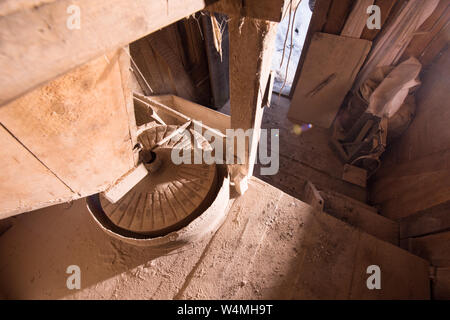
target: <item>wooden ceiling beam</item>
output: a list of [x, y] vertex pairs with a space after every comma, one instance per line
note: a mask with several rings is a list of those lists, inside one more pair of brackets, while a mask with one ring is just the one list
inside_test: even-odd
[[[0, 7], [0, 106], [5, 104], [38, 87], [76, 67], [81, 65], [109, 51], [127, 44], [183, 18], [203, 9], [215, 0], [138, 0], [134, 1], [122, 0], [80, 0], [75, 3], [71, 0], [50, 1], [46, 0], [5, 0]], [[80, 28], [71, 28], [73, 20], [78, 14], [69, 8], [74, 3], [79, 8]]]

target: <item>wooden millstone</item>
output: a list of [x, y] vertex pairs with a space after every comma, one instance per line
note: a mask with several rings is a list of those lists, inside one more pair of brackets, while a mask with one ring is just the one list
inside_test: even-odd
[[[200, 214], [216, 183], [216, 166], [204, 164], [185, 164], [175, 165], [171, 159], [171, 151], [176, 142], [173, 138], [155, 150], [157, 159], [161, 161], [161, 165], [157, 171], [150, 173], [114, 205], [101, 195], [100, 199], [102, 207], [108, 218], [118, 227], [130, 231], [142, 234], [155, 235], [162, 235], [180, 228], [187, 224]], [[138, 137], [138, 141], [143, 145], [144, 149], [148, 150], [175, 130], [177, 126], [156, 126], [144, 132]]]

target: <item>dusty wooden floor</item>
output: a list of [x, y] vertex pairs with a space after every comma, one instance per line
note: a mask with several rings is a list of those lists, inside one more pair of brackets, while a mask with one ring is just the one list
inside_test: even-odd
[[[375, 298], [429, 298], [428, 262], [364, 233], [324, 213], [316, 212], [308, 205], [253, 177], [247, 193], [233, 202], [226, 221], [217, 233], [179, 251], [158, 255], [148, 249], [131, 246], [109, 237], [100, 230], [89, 215], [83, 200], [75, 201], [72, 206], [60, 205], [17, 216], [13, 227], [0, 237], [0, 289], [6, 298], [59, 299], [277, 299], [287, 298], [320, 299]], [[382, 290], [368, 291], [366, 268], [373, 264], [380, 265], [382, 272]], [[81, 269], [81, 290], [70, 291], [66, 287], [66, 267], [77, 264]]]

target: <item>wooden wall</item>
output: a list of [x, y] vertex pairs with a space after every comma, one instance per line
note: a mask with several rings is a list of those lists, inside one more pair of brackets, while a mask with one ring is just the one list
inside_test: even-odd
[[423, 74], [423, 83], [416, 95], [417, 109], [415, 118], [406, 132], [400, 139], [390, 146], [383, 160], [382, 167], [374, 177], [370, 193], [370, 198], [373, 203], [380, 206], [382, 214], [389, 218], [397, 220], [442, 203], [450, 199], [450, 131], [449, 127], [450, 119], [450, 82], [448, 74], [450, 67], [450, 53], [447, 48]]
[[[449, 127], [450, 119], [450, 81], [449, 77], [450, 63], [450, 50], [448, 49], [449, 33], [447, 32], [446, 49], [438, 54], [434, 61], [427, 67], [422, 76], [423, 83], [416, 95], [417, 104], [416, 117], [404, 135], [391, 145], [384, 158], [382, 166], [372, 181], [370, 191], [370, 200], [380, 207], [380, 213], [389, 218], [399, 221], [401, 243], [404, 248], [431, 262], [432, 297], [436, 299], [450, 299], [450, 213], [450, 131]], [[439, 31], [435, 38], [438, 43], [427, 45], [427, 51], [419, 55], [423, 63], [428, 58], [428, 50], [436, 50], [433, 46], [442, 46], [442, 35]]]
[[131, 53], [134, 60], [151, 89], [150, 90], [140, 75], [134, 73], [145, 95], [157, 95], [172, 94], [206, 106], [212, 106], [212, 100], [208, 62], [205, 47], [205, 39], [199, 13], [195, 15], [179, 21], [134, 42], [130, 46]]

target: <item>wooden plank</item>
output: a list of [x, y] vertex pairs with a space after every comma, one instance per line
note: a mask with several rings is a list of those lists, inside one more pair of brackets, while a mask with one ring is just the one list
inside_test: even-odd
[[393, 9], [397, 2], [397, 0], [376, 0], [374, 4], [380, 7], [381, 15], [381, 29], [369, 29], [366, 27], [363, 32], [361, 36], [362, 39], [367, 39], [365, 40], [373, 41], [379, 33], [383, 28], [386, 22], [390, 16], [393, 10]]
[[134, 167], [135, 161], [129, 121], [128, 106], [124, 92], [122, 80], [122, 73], [130, 70], [121, 70], [120, 59], [123, 50], [120, 49], [92, 61], [51, 82], [42, 88], [31, 92], [17, 100], [0, 108], [0, 122], [43, 163], [80, 197], [103, 191], [124, 174]]
[[19, 11], [5, 10], [6, 15], [0, 16], [0, 37], [2, 41], [0, 52], [0, 106], [4, 104], [74, 68], [109, 51], [129, 43], [204, 8], [205, 0], [176, 1], [158, 0], [153, 1], [141, 0], [130, 2], [126, 0], [113, 0], [109, 1], [95, 0], [80, 0], [75, 4], [80, 8], [81, 20], [80, 29], [70, 30], [67, 26], [67, 21], [70, 16], [67, 12], [67, 8], [74, 3], [70, 0], [63, 0], [46, 3], [42, 2], [33, 7], [21, 7]]
[[364, 29], [365, 29], [367, 22], [367, 8], [374, 4], [374, 0], [357, 0], [341, 32], [341, 36], [345, 36], [355, 38], [360, 38]]
[[325, 33], [333, 34], [337, 35], [341, 34], [341, 32], [351, 11], [354, 0], [333, 0], [330, 8], [328, 13], [328, 17], [325, 25], [321, 31]]
[[355, 227], [384, 241], [397, 245], [399, 237], [399, 228], [397, 223], [384, 217], [373, 211], [373, 209], [367, 209], [365, 205], [354, 200], [349, 200], [331, 193], [321, 192], [321, 195], [324, 200], [324, 211], [337, 218]]
[[424, 210], [400, 220], [400, 238], [402, 239], [412, 237], [416, 237], [450, 230], [450, 201], [448, 201]]
[[[314, 36], [310, 45], [302, 72], [294, 94], [288, 116], [291, 121], [296, 123], [300, 122], [309, 123], [325, 128], [329, 128], [333, 121], [346, 95], [350, 89], [358, 72], [362, 65], [370, 49], [371, 44], [369, 41], [344, 37], [321, 33], [316, 33]], [[334, 53], [330, 57], [330, 52]]]
[[27, 150], [2, 126], [0, 126], [0, 138], [2, 149], [2, 154], [0, 157], [0, 164], [2, 169], [0, 173], [0, 212], [0, 220], [16, 214], [41, 208], [50, 205], [68, 201], [76, 197], [76, 194], [71, 191], [54, 173], [47, 168]]
[[292, 99], [299, 80], [300, 76], [306, 57], [313, 35], [317, 32], [321, 32], [324, 27], [326, 23], [328, 18], [328, 14], [332, 0], [322, 0], [320, 1], [316, 1], [314, 9], [305, 39], [295, 75], [293, 81], [292, 88], [289, 94], [289, 98]]
[[437, 233], [438, 234], [415, 238], [409, 238], [408, 243], [408, 250], [412, 253], [426, 260], [430, 261], [431, 264], [436, 267], [450, 267], [450, 232]]
[[[249, 18], [241, 18], [239, 19], [230, 19], [229, 24], [230, 50], [230, 94], [231, 116], [231, 128], [244, 130], [253, 129], [253, 133], [251, 139], [251, 148], [246, 147], [240, 174], [246, 176], [252, 176], [260, 134], [260, 129], [263, 112], [262, 104], [270, 72], [273, 51], [275, 44], [277, 24], [269, 21], [260, 21]], [[249, 138], [246, 142], [250, 143]]]

